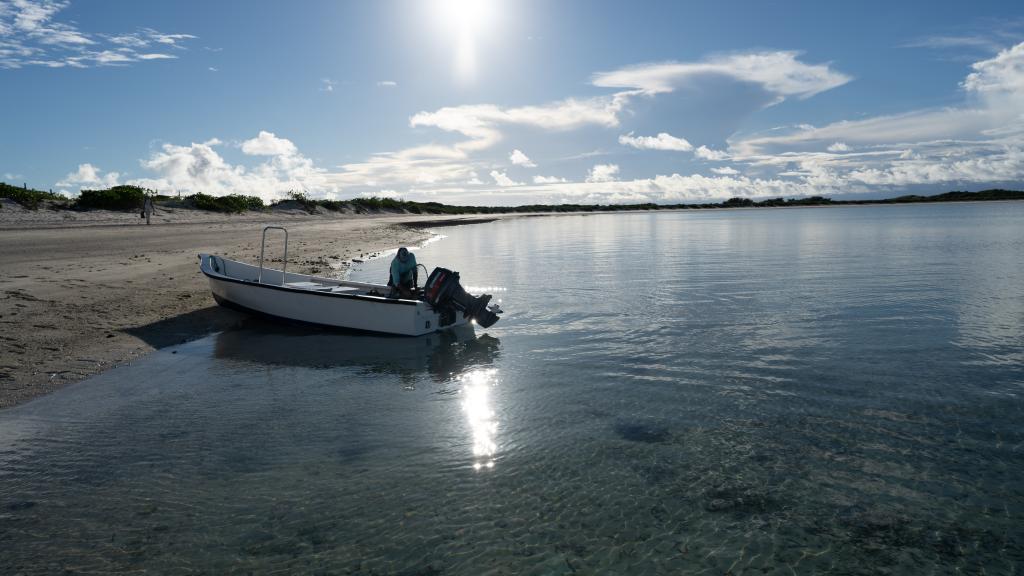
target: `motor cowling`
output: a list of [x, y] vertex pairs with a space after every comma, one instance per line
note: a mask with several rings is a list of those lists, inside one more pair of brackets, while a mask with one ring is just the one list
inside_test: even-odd
[[463, 312], [466, 317], [470, 317], [479, 325], [484, 328], [488, 328], [498, 321], [498, 315], [487, 307], [492, 297], [486, 294], [476, 297], [469, 294], [461, 286], [458, 272], [438, 267], [434, 269], [426, 281], [423, 291], [423, 299], [435, 309], [440, 310], [451, 307]]

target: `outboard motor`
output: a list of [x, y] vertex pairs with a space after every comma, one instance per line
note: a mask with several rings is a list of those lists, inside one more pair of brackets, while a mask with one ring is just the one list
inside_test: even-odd
[[423, 299], [434, 308], [441, 310], [452, 307], [463, 312], [466, 317], [470, 317], [479, 325], [484, 328], [492, 326], [499, 318], [493, 309], [487, 307], [492, 296], [485, 294], [479, 297], [475, 297], [467, 293], [459, 283], [459, 273], [443, 268], [435, 268], [428, 278], [424, 286]]

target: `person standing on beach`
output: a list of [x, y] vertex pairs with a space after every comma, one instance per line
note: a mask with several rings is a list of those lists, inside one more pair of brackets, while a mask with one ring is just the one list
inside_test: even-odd
[[392, 295], [396, 294], [404, 298], [414, 298], [418, 280], [418, 273], [416, 260], [414, 254], [409, 251], [406, 247], [400, 247], [397, 253], [391, 264], [388, 285], [392, 287]]
[[155, 208], [152, 196], [148, 195], [144, 199], [143, 213], [145, 217], [147, 226], [150, 222], [151, 216], [155, 210]]

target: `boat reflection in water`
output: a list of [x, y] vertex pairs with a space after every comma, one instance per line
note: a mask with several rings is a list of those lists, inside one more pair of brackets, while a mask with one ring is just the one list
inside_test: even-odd
[[477, 336], [472, 325], [466, 325], [444, 331], [412, 338], [352, 333], [332, 330], [313, 330], [255, 319], [246, 322], [237, 328], [220, 333], [216, 338], [214, 353], [217, 358], [269, 365], [315, 368], [358, 367], [377, 373], [389, 373], [412, 376], [426, 371], [434, 381], [441, 382], [459, 377], [467, 368], [492, 365], [498, 355], [499, 339], [487, 335]]
[[471, 449], [472, 468], [479, 471], [494, 468], [497, 451], [496, 434], [498, 426], [492, 400], [492, 391], [499, 381], [497, 368], [492, 368], [499, 354], [499, 340], [486, 334], [477, 337], [472, 324], [415, 338], [370, 335], [301, 328], [253, 318], [237, 328], [220, 333], [216, 338], [214, 352], [218, 359], [270, 366], [299, 367], [322, 369], [354, 367], [376, 374], [396, 375], [405, 389], [412, 390], [425, 374], [434, 382], [456, 384], [462, 416], [465, 420], [457, 426], [468, 431], [467, 443]]

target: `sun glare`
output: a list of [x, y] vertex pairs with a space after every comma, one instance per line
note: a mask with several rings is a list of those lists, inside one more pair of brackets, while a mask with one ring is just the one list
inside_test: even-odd
[[476, 74], [480, 40], [492, 25], [495, 18], [495, 0], [437, 0], [436, 14], [444, 34], [453, 41], [454, 51], [454, 71], [457, 78], [464, 82], [472, 81]]

